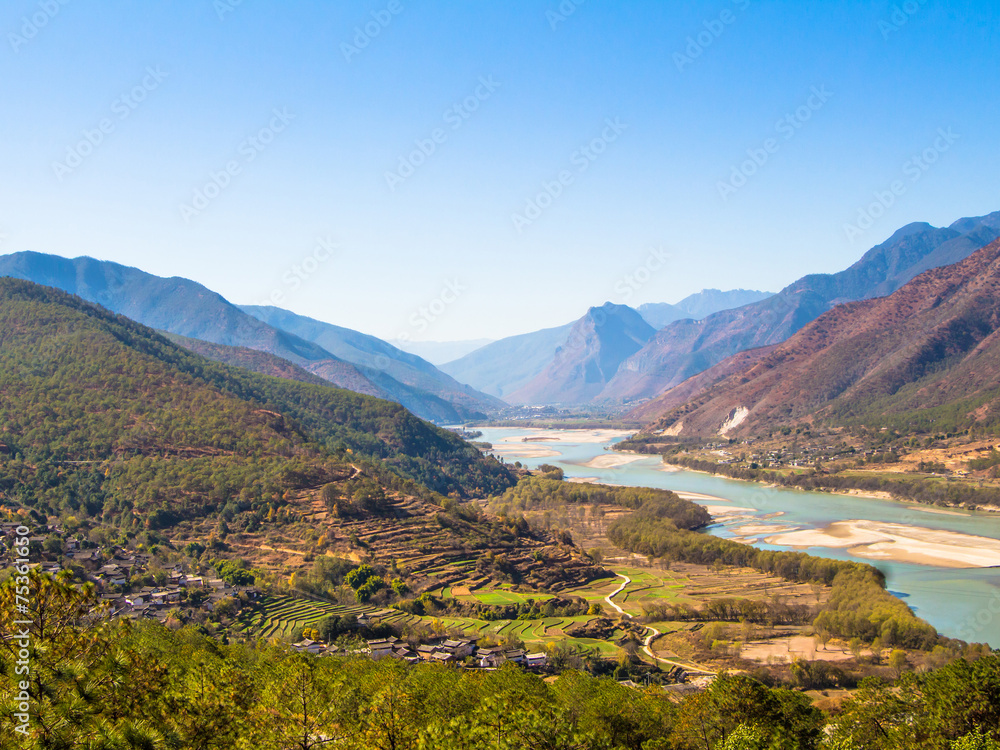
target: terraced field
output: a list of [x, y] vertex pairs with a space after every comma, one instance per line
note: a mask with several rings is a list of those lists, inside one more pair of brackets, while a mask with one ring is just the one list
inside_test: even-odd
[[660, 569], [642, 568], [628, 568], [616, 566], [615, 570], [633, 579], [614, 600], [627, 612], [635, 616], [643, 614], [645, 604], [679, 599], [684, 588], [691, 583], [687, 577]]
[[261, 610], [241, 617], [237, 624], [237, 630], [243, 634], [257, 638], [289, 640], [295, 631], [303, 627], [315, 627], [320, 620], [329, 615], [357, 615], [363, 613], [376, 616], [381, 622], [398, 623], [411, 619], [410, 616], [396, 610], [380, 610], [376, 608], [360, 606], [347, 606], [288, 596], [264, 597], [261, 603]]
[[494, 588], [490, 589], [481, 589], [471, 593], [471, 598], [482, 603], [490, 605], [504, 605], [511, 604], [515, 605], [523, 603], [529, 600], [529, 599], [539, 603], [547, 601], [552, 598], [550, 595], [538, 593], [523, 594], [508, 590], [504, 588]]

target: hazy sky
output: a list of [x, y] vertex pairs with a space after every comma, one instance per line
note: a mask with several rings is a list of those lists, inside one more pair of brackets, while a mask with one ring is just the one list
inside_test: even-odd
[[777, 289], [806, 273], [841, 270], [908, 221], [939, 224], [1000, 209], [1000, 3], [991, 2], [821, 2], [745, 0], [702, 2], [438, 2], [407, 0], [356, 2], [7, 0], [0, 8], [0, 253], [24, 250], [115, 260], [161, 275], [191, 277], [239, 303], [261, 303], [276, 293], [282, 307], [383, 337], [441, 340], [503, 336], [570, 321], [594, 304], [675, 301], [703, 287]]

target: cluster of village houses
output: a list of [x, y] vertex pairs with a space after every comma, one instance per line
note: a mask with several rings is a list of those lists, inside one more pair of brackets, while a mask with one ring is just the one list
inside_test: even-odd
[[[146, 586], [128, 593], [114, 593], [110, 587], [126, 587], [134, 576], [147, 574], [151, 555], [132, 551], [119, 546], [102, 549], [81, 549], [79, 541], [68, 537], [63, 541], [64, 549], [63, 555], [71, 564], [81, 566], [104, 593], [100, 594], [100, 601], [109, 603], [111, 615], [138, 619], [143, 617], [165, 621], [170, 609], [182, 603], [184, 591], [202, 590], [203, 595], [198, 597], [198, 607], [211, 612], [222, 599], [245, 593], [253, 600], [259, 593], [254, 586], [235, 587], [221, 579], [186, 574], [178, 568], [166, 571], [166, 579], [162, 586]], [[64, 568], [59, 562], [49, 560], [30, 564], [46, 573], [55, 574]], [[0, 523], [0, 537], [10, 536], [18, 523]], [[47, 536], [32, 536], [29, 541], [35, 547], [41, 546]], [[58, 527], [49, 527], [49, 534], [62, 532]]]
[[[133, 577], [147, 573], [150, 555], [115, 546], [108, 549], [81, 549], [77, 539], [64, 539], [64, 554], [67, 559], [87, 570], [90, 578], [102, 586], [101, 600], [109, 603], [111, 617], [150, 618], [165, 622], [171, 609], [180, 604], [191, 606], [191, 592], [201, 592], [194, 599], [202, 609], [210, 611], [223, 599], [244, 594], [254, 600], [261, 594], [255, 586], [232, 586], [222, 579], [187, 574], [178, 569], [167, 571], [164, 585], [156, 587], [146, 586], [128, 593], [111, 593], [108, 587], [126, 587]], [[477, 638], [436, 638], [415, 647], [396, 637], [369, 640], [363, 652], [373, 659], [392, 658], [409, 663], [430, 662], [492, 670], [510, 662], [527, 669], [540, 670], [547, 666], [547, 655], [499, 646], [479, 647]], [[308, 639], [293, 644], [294, 650], [319, 655], [339, 653], [339, 647]], [[17, 524], [4, 522], [0, 526], [0, 548], [8, 546]], [[57, 574], [63, 568], [58, 562], [44, 561], [31, 564], [46, 573]], [[702, 689], [706, 686], [695, 681], [688, 684], [666, 685], [663, 690], [688, 691]], [[378, 622], [367, 613], [357, 615], [357, 627], [365, 627]], [[31, 536], [30, 543], [40, 547], [46, 537]], [[630, 679], [620, 684], [638, 688]], [[687, 681], [681, 673], [677, 678], [678, 684]], [[49, 531], [59, 533], [61, 529], [50, 527]]]
[[[166, 621], [171, 609], [179, 605], [192, 606], [192, 591], [202, 592], [194, 599], [199, 607], [211, 612], [222, 599], [244, 594], [251, 599], [256, 599], [260, 592], [253, 586], [232, 586], [222, 579], [186, 574], [178, 568], [166, 571], [166, 578], [162, 586], [144, 586], [126, 593], [115, 593], [113, 589], [127, 587], [133, 577], [147, 573], [151, 555], [116, 546], [105, 549], [81, 549], [78, 539], [64, 539], [64, 555], [67, 561], [84, 569], [103, 592], [99, 600], [108, 603], [111, 617], [148, 618]], [[440, 639], [412, 648], [399, 638], [390, 638], [368, 641], [366, 652], [374, 659], [393, 658], [412, 663], [427, 661], [442, 663], [465, 664], [468, 657], [473, 657], [475, 665], [484, 668], [496, 668], [505, 663], [513, 663], [528, 668], [540, 668], [546, 665], [546, 654], [540, 653], [526, 654], [523, 650], [498, 647], [478, 647], [478, 638]], [[293, 645], [296, 650], [317, 654], [334, 654], [338, 647], [307, 639]], [[64, 567], [56, 560], [31, 564], [46, 573], [57, 574]], [[19, 524], [5, 523], [0, 526], [0, 540], [11, 535]], [[368, 614], [359, 614], [357, 625], [363, 627], [374, 624]], [[37, 548], [47, 537], [34, 535], [30, 540]], [[62, 529], [50, 528], [49, 533], [59, 533]]]
[[[546, 653], [527, 653], [521, 649], [511, 649], [500, 646], [479, 648], [478, 638], [438, 639], [413, 647], [396, 637], [368, 640], [366, 651], [372, 659], [392, 658], [411, 663], [428, 662], [467, 665], [470, 657], [474, 666], [487, 669], [497, 668], [507, 663], [517, 664], [525, 668], [540, 669], [547, 665]], [[319, 655], [337, 653], [337, 646], [329, 646], [321, 642], [306, 639], [292, 645], [297, 650]]]

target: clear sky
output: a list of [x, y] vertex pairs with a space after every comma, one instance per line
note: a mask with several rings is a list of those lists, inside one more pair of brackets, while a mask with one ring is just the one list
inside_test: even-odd
[[704, 287], [776, 290], [807, 272], [839, 271], [907, 222], [925, 220], [937, 225], [1000, 209], [1000, 2], [822, 2], [743, 0], [700, 2], [442, 2], [403, 0], [356, 2], [7, 0], [0, 8], [0, 253], [31, 250], [69, 256], [88, 255], [197, 280], [237, 303], [261, 303], [275, 294], [282, 307], [392, 340], [402, 334], [428, 340], [498, 337], [568, 322], [596, 303], [673, 302]]

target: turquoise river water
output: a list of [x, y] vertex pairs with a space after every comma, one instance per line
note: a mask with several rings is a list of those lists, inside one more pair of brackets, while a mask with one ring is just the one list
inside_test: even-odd
[[[531, 468], [545, 462], [562, 467], [567, 477], [591, 477], [603, 483], [650, 487], [715, 496], [741, 508], [753, 510], [743, 515], [760, 518], [751, 523], [779, 523], [805, 529], [824, 527], [831, 522], [845, 520], [867, 520], [898, 523], [1000, 539], [1000, 514], [981, 512], [946, 514], [928, 512], [923, 506], [876, 499], [777, 488], [689, 471], [666, 470], [659, 456], [643, 457], [621, 466], [602, 468], [583, 466], [597, 457], [614, 455], [607, 446], [622, 439], [619, 435], [596, 439], [597, 434], [589, 431], [555, 431], [515, 428], [488, 428], [479, 439], [494, 444], [497, 453], [510, 463], [516, 460]], [[1000, 568], [949, 568], [890, 561], [860, 560], [845, 549], [814, 547], [804, 550], [817, 556], [857, 560], [877, 566], [886, 576], [888, 589], [945, 635], [1000, 647]], [[735, 535], [729, 526], [749, 523], [746, 517], [739, 521], [715, 524], [706, 531], [723, 537]], [[772, 549], [789, 549], [757, 541], [754, 546]], [[545, 437], [544, 441], [521, 442], [522, 436]], [[719, 505], [718, 501], [704, 500], [702, 504]]]

